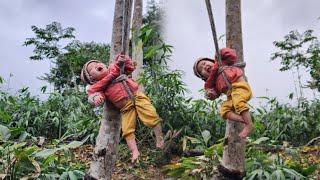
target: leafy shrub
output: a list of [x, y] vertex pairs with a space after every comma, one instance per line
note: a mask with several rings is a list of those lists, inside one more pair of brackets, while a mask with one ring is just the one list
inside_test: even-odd
[[0, 92], [0, 122], [11, 128], [15, 128], [15, 129], [17, 135], [23, 131], [33, 136], [44, 136], [49, 139], [59, 138], [73, 135], [80, 139], [89, 134], [91, 134], [91, 139], [94, 140], [94, 133], [97, 133], [98, 129], [99, 121], [98, 121], [100, 113], [96, 114], [87, 102], [84, 93], [76, 92], [73, 91], [68, 94], [51, 93], [46, 101], [41, 101], [39, 98], [31, 96], [27, 88], [25, 88], [20, 90], [18, 96], [12, 96], [4, 92]]
[[73, 155], [69, 149], [72, 149], [81, 146], [85, 141], [74, 141], [66, 145], [62, 145], [59, 147], [51, 147], [51, 149], [46, 149], [42, 150], [32, 142], [32, 144], [28, 144], [27, 142], [15, 143], [9, 140], [7, 141], [0, 141], [0, 154], [1, 158], [0, 169], [0, 178], [3, 179], [47, 179], [70, 179], [75, 180], [84, 177], [84, 166], [78, 163], [71, 163]]
[[320, 136], [320, 101], [316, 99], [312, 101], [301, 101], [297, 107], [287, 104], [281, 104], [275, 99], [268, 99], [268, 107], [257, 108], [257, 113], [254, 114], [254, 132], [252, 136], [254, 138], [262, 136], [266, 136], [269, 137], [277, 143], [282, 143], [282, 141], [288, 141], [294, 145], [304, 145], [310, 140], [316, 137]]

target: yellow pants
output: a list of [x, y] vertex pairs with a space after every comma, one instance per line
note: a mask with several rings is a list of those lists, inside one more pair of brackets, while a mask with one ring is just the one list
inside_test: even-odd
[[249, 107], [247, 103], [251, 98], [252, 96], [252, 92], [250, 87], [248, 83], [244, 81], [240, 81], [242, 82], [238, 82], [232, 83], [232, 87], [230, 95], [228, 95], [227, 100], [224, 102], [223, 103], [220, 110], [220, 114], [223, 119], [226, 119], [226, 114], [231, 111], [236, 112], [234, 113], [240, 114], [244, 111], [249, 110]]
[[144, 94], [140, 92], [138, 92], [135, 96], [135, 106], [132, 101], [130, 101], [120, 110], [121, 114], [122, 128], [122, 135], [126, 140], [130, 140], [135, 138], [134, 134], [136, 125], [136, 119], [138, 115], [139, 119], [143, 122], [143, 124], [149, 127], [153, 127], [159, 123], [160, 122], [160, 118], [157, 113], [149, 98]]

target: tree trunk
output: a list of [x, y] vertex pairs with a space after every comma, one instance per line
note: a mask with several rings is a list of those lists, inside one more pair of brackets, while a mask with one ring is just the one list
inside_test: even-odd
[[[132, 42], [132, 59], [135, 61], [136, 65], [136, 70], [132, 73], [133, 79], [137, 80], [139, 77], [143, 72], [143, 48], [142, 50], [143, 45], [142, 41], [139, 37], [139, 32], [142, 25], [142, 17], [143, 1], [141, 0], [135, 0], [134, 3], [134, 9], [132, 27], [133, 31]], [[143, 86], [140, 85], [139, 87], [139, 91], [143, 91], [144, 90]]]
[[[96, 146], [94, 152], [93, 159], [88, 173], [91, 177], [89, 178], [100, 179], [104, 179], [111, 180], [113, 171], [115, 164], [117, 156], [117, 147], [119, 143], [120, 137], [120, 129], [121, 125], [120, 116], [119, 110], [115, 108], [112, 104], [106, 102], [104, 108], [104, 118], [101, 123], [100, 129], [96, 141]], [[123, 30], [122, 21], [124, 19], [123, 15], [124, 1], [122, 0], [115, 0], [115, 10], [113, 24], [112, 40], [111, 44], [110, 55], [110, 60], [114, 60], [115, 55], [120, 53], [122, 49], [121, 47], [123, 34], [122, 33]], [[127, 34], [129, 33], [131, 17], [131, 10], [132, 5], [131, 0], [126, 0], [130, 2], [129, 8], [125, 9], [129, 12], [129, 16], [126, 23], [129, 23], [127, 30]], [[125, 46], [129, 47], [129, 42], [127, 39]], [[125, 37], [129, 38], [128, 35]]]
[[[241, 179], [245, 174], [245, 141], [240, 138], [238, 134], [240, 133], [244, 126], [242, 123], [231, 121], [227, 121], [223, 155], [221, 165], [219, 166], [219, 170], [223, 175], [228, 176], [229, 174], [229, 179]], [[239, 62], [243, 62], [243, 51], [242, 38], [241, 15], [241, 0], [226, 0], [226, 40], [227, 46], [236, 50]]]

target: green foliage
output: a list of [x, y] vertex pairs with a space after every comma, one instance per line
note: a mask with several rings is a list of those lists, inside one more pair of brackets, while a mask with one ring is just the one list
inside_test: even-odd
[[212, 136], [211, 135], [209, 131], [207, 130], [205, 130], [201, 132], [201, 139], [198, 139], [193, 137], [185, 136], [182, 141], [182, 149], [184, 152], [187, 148], [187, 145], [190, 140], [191, 145], [192, 144], [197, 145], [195, 149], [203, 150], [208, 147], [208, 143]]
[[[279, 179], [283, 180], [288, 179], [306, 179], [315, 172], [318, 167], [317, 165], [310, 165], [306, 167], [298, 160], [302, 153], [298, 148], [280, 147], [270, 144], [270, 139], [266, 137], [262, 137], [260, 138], [248, 143], [246, 154], [246, 175], [245, 179], [255, 179], [268, 180]], [[217, 170], [216, 167], [221, 159], [222, 156], [223, 146], [222, 142], [212, 146], [204, 151], [205, 156], [187, 157], [183, 157], [176, 163], [164, 166], [164, 172], [169, 176], [179, 179], [209, 179], [213, 174], [217, 174]], [[270, 148], [270, 152], [266, 151]], [[281, 152], [273, 152], [278, 150]]]
[[300, 162], [293, 160], [289, 160], [286, 162], [286, 166], [287, 166], [292, 169], [293, 169], [299, 173], [300, 173], [305, 176], [309, 176], [310, 175], [316, 171], [319, 165], [313, 165], [306, 168], [301, 165]]
[[56, 58], [55, 62], [56, 66], [51, 68], [50, 73], [41, 78], [42, 79], [54, 84], [54, 85], [58, 91], [62, 92], [67, 89], [74, 88], [79, 88], [80, 80], [80, 75], [83, 64], [89, 60], [96, 59], [100, 60], [105, 63], [109, 63], [109, 51], [110, 47], [108, 45], [95, 43], [94, 42], [88, 43], [83, 43], [79, 41], [74, 40], [66, 46], [64, 48], [66, 52]]
[[36, 37], [32, 38], [27, 38], [24, 44], [26, 46], [34, 45], [34, 55], [29, 58], [32, 60], [49, 60], [53, 62], [54, 66], [50, 68], [50, 73], [46, 73], [41, 79], [53, 84], [55, 88], [58, 92], [63, 92], [71, 88], [75, 88], [79, 91], [80, 79], [80, 75], [81, 69], [84, 63], [91, 59], [97, 59], [107, 63], [109, 62], [109, 54], [110, 46], [108, 45], [91, 42], [89, 43], [81, 42], [75, 39], [74, 33], [75, 29], [70, 27], [64, 28], [61, 27], [60, 23], [54, 22], [43, 28], [39, 28], [35, 26], [32, 26], [32, 29]]
[[25, 46], [34, 45], [35, 47], [34, 51], [35, 55], [31, 56], [30, 59], [35, 60], [51, 59], [55, 58], [61, 54], [61, 45], [57, 44], [62, 40], [73, 39], [76, 37], [72, 34], [75, 30], [76, 29], [70, 27], [64, 28], [62, 28], [60, 23], [56, 22], [52, 22], [52, 23], [48, 25], [47, 24], [45, 28], [40, 28], [35, 26], [31, 26], [32, 31], [35, 33], [36, 37], [31, 38], [27, 38], [25, 42], [24, 43]]
[[[4, 92], [0, 91], [0, 111], [5, 113], [0, 113], [0, 178], [14, 179], [25, 178], [33, 179], [37, 178], [42, 179], [78, 179], [83, 177], [84, 166], [76, 162], [71, 162], [74, 158], [72, 152], [68, 149], [73, 149], [79, 147], [89, 138], [93, 143], [99, 123], [97, 115], [94, 113], [87, 103], [83, 103], [85, 97], [83, 93], [70, 93], [69, 96], [65, 97], [57, 93], [53, 93], [49, 96], [47, 101], [42, 102], [37, 98], [30, 95], [27, 88], [20, 89], [18, 96], [12, 96]], [[49, 145], [47, 149], [42, 149], [37, 146], [38, 140], [37, 136], [44, 136], [48, 144], [53, 138], [61, 138], [58, 140], [53, 140], [52, 145]], [[57, 146], [61, 140], [80, 139], [87, 136], [83, 141], [73, 141], [65, 145]]]
[[46, 101], [42, 102], [39, 98], [31, 96], [27, 88], [25, 88], [20, 90], [18, 96], [12, 96], [4, 92], [0, 92], [0, 123], [6, 124], [10, 128], [14, 136], [20, 136], [24, 138], [29, 135], [34, 136], [44, 136], [49, 139], [58, 138], [66, 138], [72, 136], [75, 138], [81, 138], [89, 134], [91, 135], [91, 139], [92, 141], [98, 130], [99, 120], [98, 122], [99, 116], [93, 111], [91, 106], [86, 101], [86, 97], [83, 93], [75, 92], [70, 92], [63, 95], [58, 93], [51, 93]]
[[169, 176], [179, 179], [195, 179], [193, 180], [200, 179], [210, 179], [212, 176], [214, 172], [214, 168], [219, 164], [217, 157], [213, 156], [209, 157], [205, 156], [198, 156], [196, 157], [183, 157], [178, 161], [180, 162], [164, 166], [164, 172]]
[[212, 145], [211, 147], [205, 149], [204, 151], [204, 155], [200, 156], [192, 157], [182, 157], [179, 161], [179, 162], [171, 164], [164, 166], [164, 172], [169, 176], [174, 177], [180, 179], [210, 179], [216, 171], [216, 167], [221, 159], [222, 155], [223, 145], [221, 141], [220, 143]]
[[0, 83], [1, 85], [4, 81], [2, 77], [0, 75]]
[[275, 99], [268, 99], [267, 107], [262, 107], [255, 109], [258, 111], [253, 115], [254, 121], [254, 131], [251, 137], [253, 138], [257, 138], [261, 136], [266, 136], [272, 139], [276, 143], [282, 143], [282, 141], [288, 141], [295, 145], [304, 145], [310, 140], [316, 137], [320, 136], [320, 103], [317, 99], [309, 102], [307, 101], [301, 101], [299, 106], [295, 107], [288, 104], [281, 104]]
[[279, 71], [286, 71], [294, 68], [305, 67], [310, 74], [312, 81], [308, 82], [308, 86], [313, 89], [317, 88], [320, 92], [320, 44], [318, 38], [313, 34], [313, 30], [308, 30], [301, 34], [297, 31], [290, 31], [288, 35], [286, 35], [282, 41], [275, 41], [274, 44], [279, 50], [272, 55], [272, 60], [280, 59], [282, 66]]
[[[265, 152], [260, 148], [256, 148], [260, 145], [264, 144], [265, 149], [271, 148], [275, 146], [268, 144], [269, 138], [262, 137], [252, 142], [247, 146], [246, 163], [246, 168], [247, 174], [245, 179], [250, 179], [248, 180], [257, 179], [264, 179], [269, 180], [278, 179], [282, 180], [289, 179], [306, 179], [306, 177], [287, 165], [282, 158], [278, 154], [274, 154]], [[292, 149], [288, 149], [288, 152], [292, 154], [292, 153], [297, 154], [296, 150]]]
[[160, 7], [155, 1], [156, 0], [149, 0], [147, 3], [147, 12], [145, 16], [143, 17], [143, 21], [142, 19], [144, 25], [148, 25], [153, 27], [153, 29], [160, 33], [162, 28], [162, 23], [163, 11]]
[[34, 144], [37, 143], [33, 140], [30, 140], [28, 144], [25, 142], [19, 143], [15, 143], [10, 140], [6, 141], [0, 141], [0, 161], [1, 159], [0, 168], [0, 178], [3, 179], [47, 179], [78, 179], [84, 177], [84, 166], [80, 164], [76, 163], [71, 163], [73, 156], [72, 152], [69, 150], [81, 146], [85, 140], [81, 142], [77, 141], [73, 141], [66, 145], [61, 145], [60, 147], [56, 147], [49, 149], [42, 150]]
[[256, 154], [255, 156], [251, 156], [246, 162], [248, 167], [247, 168], [248, 172], [249, 172], [246, 178], [250, 180], [255, 179], [263, 179], [270, 180], [277, 179], [281, 180], [290, 179], [306, 179], [306, 177], [292, 169], [286, 167], [284, 163], [279, 156], [275, 155], [261, 154]]
[[10, 130], [5, 126], [0, 124], [0, 141], [5, 141], [9, 139], [11, 135]]

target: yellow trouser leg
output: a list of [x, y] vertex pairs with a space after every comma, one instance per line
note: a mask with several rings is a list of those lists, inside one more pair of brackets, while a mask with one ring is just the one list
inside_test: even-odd
[[135, 135], [134, 135], [136, 124], [136, 120], [137, 114], [134, 106], [132, 102], [130, 101], [120, 110], [121, 114], [122, 128], [122, 138], [123, 136], [126, 140], [130, 140], [135, 139]]

